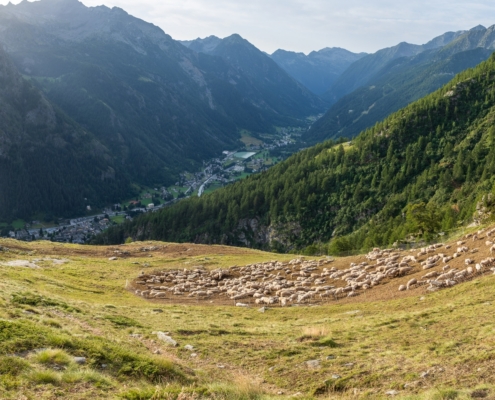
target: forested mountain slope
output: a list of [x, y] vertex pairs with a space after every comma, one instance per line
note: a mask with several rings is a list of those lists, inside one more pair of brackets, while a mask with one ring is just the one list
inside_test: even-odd
[[335, 83], [322, 97], [326, 100], [333, 103], [345, 95], [368, 83], [376, 74], [390, 62], [403, 57], [412, 57], [426, 51], [443, 47], [451, 42], [464, 33], [463, 30], [458, 32], [448, 32], [440, 36], [435, 38], [423, 45], [418, 45], [402, 42], [395, 46], [389, 48], [385, 48], [364, 57], [353, 63], [339, 78]]
[[51, 103], [31, 84], [22, 78], [4, 51], [0, 49], [0, 218], [7, 220], [38, 212], [55, 215], [70, 215], [76, 211], [83, 213], [87, 204], [100, 205], [114, 201], [129, 194], [127, 182], [115, 173], [115, 166], [107, 148], [90, 133], [83, 129]]
[[[462, 34], [444, 46], [425, 50], [414, 56], [396, 58], [383, 65], [359, 88], [339, 99], [328, 111], [306, 134], [304, 139], [309, 143], [317, 143], [328, 139], [342, 137], [352, 138], [367, 128], [408, 104], [423, 97], [444, 85], [456, 74], [468, 68], [472, 68], [488, 58], [495, 48], [495, 27], [486, 28], [476, 27]], [[445, 39], [435, 41], [435, 47], [445, 42]]]
[[[431, 234], [437, 231], [451, 229], [463, 223], [471, 222], [478, 206], [477, 218], [488, 217], [493, 204], [495, 176], [495, 56], [489, 60], [457, 76], [443, 88], [403, 109], [359, 135], [350, 145], [343, 146], [329, 141], [294, 155], [271, 169], [201, 198], [192, 198], [157, 213], [146, 215], [122, 226], [112, 229], [96, 240], [100, 243], [119, 243], [129, 236], [139, 239], [237, 244], [286, 250], [332, 241], [330, 245], [342, 250], [388, 244], [412, 234]], [[345, 237], [353, 233], [351, 241]]]
[[307, 88], [317, 95], [321, 95], [328, 91], [339, 77], [351, 64], [365, 56], [367, 53], [353, 53], [347, 50], [340, 48], [326, 48], [321, 50], [312, 52], [307, 55], [290, 51], [279, 49], [270, 56], [275, 62], [293, 77]]
[[[107, 147], [114, 162], [120, 167], [117, 171], [137, 183], [153, 185], [174, 183], [178, 173], [199, 165], [204, 159], [217, 156], [222, 150], [236, 148], [240, 137], [239, 130], [246, 129], [256, 132], [272, 132], [275, 125], [296, 125], [301, 123], [297, 118], [322, 112], [317, 99], [312, 104], [304, 94], [315, 97], [280, 70], [289, 79], [294, 91], [303, 94], [289, 99], [278, 92], [276, 84], [272, 87], [269, 101], [259, 92], [253, 93], [244, 89], [252, 86], [252, 77], [233, 67], [222, 58], [198, 53], [187, 49], [155, 26], [133, 17], [121, 9], [102, 6], [88, 8], [76, 0], [41, 0], [0, 7], [0, 40], [20, 71], [38, 85], [49, 99], [96, 137]], [[276, 109], [272, 103], [291, 105]], [[280, 84], [286, 89], [286, 81]]]

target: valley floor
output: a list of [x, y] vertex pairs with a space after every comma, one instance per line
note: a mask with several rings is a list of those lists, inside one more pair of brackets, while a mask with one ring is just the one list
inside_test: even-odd
[[[487, 274], [433, 293], [427, 293], [425, 285], [400, 293], [397, 286], [427, 273], [419, 267], [406, 276], [383, 283], [356, 297], [291, 307], [270, 307], [259, 313], [259, 306], [237, 307], [207, 300], [195, 304], [145, 299], [134, 294], [133, 283], [140, 274], [171, 269], [190, 269], [202, 265], [208, 270], [272, 261], [286, 262], [295, 257], [229, 247], [149, 242], [110, 247], [96, 247], [38, 242], [28, 243], [2, 239], [0, 253], [0, 398], [54, 398], [75, 399], [98, 398], [155, 399], [209, 397], [223, 399], [283, 398], [293, 396], [304, 398], [403, 398], [420, 399], [488, 398], [495, 395], [495, 276]], [[338, 269], [349, 268], [350, 263], [366, 262], [365, 256], [337, 259], [330, 265]], [[466, 245], [480, 247], [480, 251], [469, 256], [480, 260], [487, 255], [484, 237], [479, 243]], [[172, 347], [159, 338], [158, 331], [178, 342]], [[464, 265], [464, 257], [449, 263], [453, 267]]]

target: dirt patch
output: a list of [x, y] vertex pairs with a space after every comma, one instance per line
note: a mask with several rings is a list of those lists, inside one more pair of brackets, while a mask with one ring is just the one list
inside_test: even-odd
[[[234, 266], [226, 269], [209, 271], [196, 267], [183, 270], [163, 270], [141, 275], [132, 282], [129, 289], [153, 302], [172, 304], [254, 307], [263, 306], [312, 306], [337, 302], [345, 304], [366, 301], [386, 301], [424, 294], [437, 289], [434, 285], [446, 272], [453, 271], [451, 280], [446, 278], [439, 290], [445, 290], [452, 286], [493, 273], [494, 262], [482, 263], [491, 258], [492, 254], [490, 241], [495, 239], [495, 234], [487, 235], [488, 230], [455, 242], [406, 251], [390, 249], [379, 252], [383, 256], [373, 258], [373, 254], [329, 260], [313, 260], [295, 259], [289, 262], [276, 261], [247, 265], [243, 267]], [[374, 273], [382, 267], [395, 268], [395, 272], [376, 281]], [[186, 245], [169, 245], [167, 250], [181, 253], [194, 251]], [[433, 272], [441, 277], [423, 277]], [[201, 245], [194, 250], [201, 254]], [[355, 281], [362, 272], [361, 282]], [[465, 276], [461, 278], [457, 275], [464, 272]], [[477, 270], [480, 263], [484, 266]], [[345, 275], [337, 274], [346, 271]], [[432, 259], [437, 259], [432, 265]]]
[[130, 244], [115, 246], [78, 246], [55, 244], [44, 242], [27, 243], [11, 240], [5, 240], [6, 245], [10, 250], [32, 253], [39, 255], [44, 255], [66, 257], [70, 255], [91, 258], [104, 258], [117, 257], [118, 259], [137, 258], [146, 257], [150, 255], [155, 257], [172, 258], [208, 256], [216, 255], [229, 256], [253, 255], [262, 252], [246, 248], [239, 248], [217, 245], [203, 245], [187, 243], [182, 244], [155, 242], [138, 242]]
[[21, 267], [35, 269], [40, 269], [40, 267], [36, 264], [27, 260], [14, 260], [12, 261], [0, 264], [1, 265], [11, 267]]

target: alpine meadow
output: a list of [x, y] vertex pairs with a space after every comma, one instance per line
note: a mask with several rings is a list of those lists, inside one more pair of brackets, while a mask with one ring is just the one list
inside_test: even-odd
[[376, 0], [343, 2], [315, 0], [278, 2], [229, 0], [159, 1], [114, 0], [103, 6], [93, 0], [0, 0], [0, 400], [60, 399], [183, 400], [450, 400], [495, 399], [495, 27], [489, 0], [392, 2]]

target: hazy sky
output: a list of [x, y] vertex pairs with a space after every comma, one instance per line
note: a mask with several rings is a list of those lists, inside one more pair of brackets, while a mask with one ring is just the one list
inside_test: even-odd
[[[495, 3], [490, 0], [275, 0], [81, 0], [86, 6], [94, 6], [104, 4], [110, 7], [116, 6], [122, 8], [131, 14], [159, 26], [174, 38], [182, 40], [213, 35], [223, 37], [238, 33], [262, 50], [270, 53], [279, 48], [296, 51], [308, 52], [326, 47], [342, 47], [357, 52], [361, 51], [372, 52], [404, 41], [421, 44], [447, 31], [467, 30], [479, 24], [487, 27], [495, 24]], [[7, 0], [0, 0], [0, 4], [7, 4]]]

